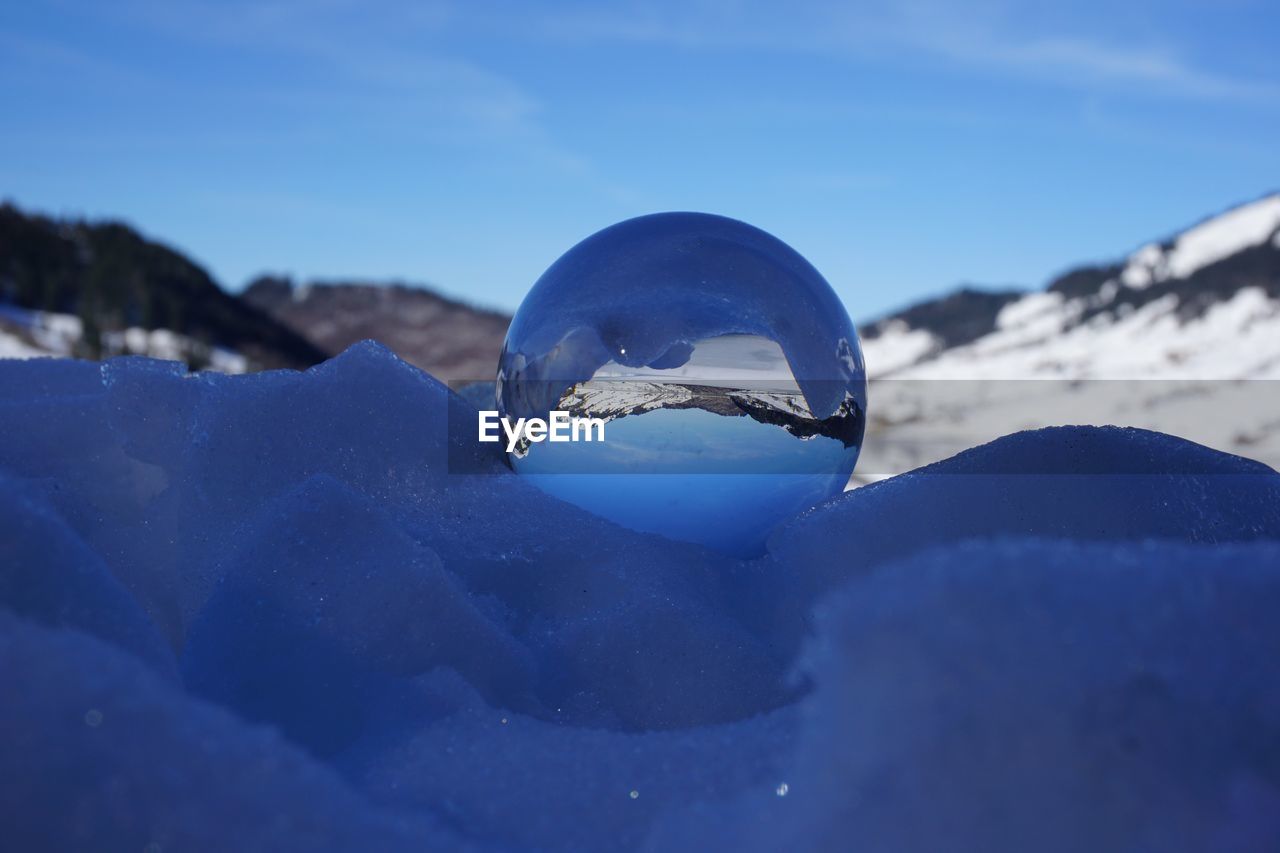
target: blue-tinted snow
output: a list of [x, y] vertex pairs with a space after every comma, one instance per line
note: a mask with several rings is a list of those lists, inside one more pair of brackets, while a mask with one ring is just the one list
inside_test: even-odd
[[623, 529], [541, 494], [475, 447], [448, 448], [450, 438], [474, 433], [474, 410], [438, 383], [370, 344], [308, 372], [213, 377], [150, 361], [0, 363], [0, 775], [0, 845], [7, 849], [517, 849], [1270, 850], [1280, 845], [1280, 476], [1253, 463], [1149, 432], [1074, 427], [1012, 436], [929, 468], [844, 495], [779, 526], [763, 559], [744, 561]]
[[1280, 849], [1280, 682], [1277, 662], [1280, 658], [1280, 542], [1200, 546], [1163, 542], [1092, 544], [1013, 539], [933, 548], [855, 579], [818, 607], [817, 636], [799, 661], [815, 688], [802, 703], [797, 743], [777, 777], [788, 784], [785, 798], [760, 786], [724, 803], [696, 804], [664, 814], [649, 841], [653, 851], [679, 846], [749, 850], [1010, 851], [1073, 853], [1080, 851], [1259, 851]]

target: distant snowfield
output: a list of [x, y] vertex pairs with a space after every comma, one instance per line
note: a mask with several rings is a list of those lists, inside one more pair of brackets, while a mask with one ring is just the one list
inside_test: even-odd
[[1173, 297], [1164, 297], [1116, 318], [1103, 314], [1084, 324], [1071, 325], [1085, 310], [1081, 300], [1065, 301], [1056, 293], [1034, 293], [1004, 308], [996, 331], [970, 344], [941, 351], [935, 356], [910, 360], [910, 354], [927, 352], [937, 344], [924, 330], [889, 331], [867, 343], [864, 352], [872, 378], [923, 379], [1244, 379], [1280, 378], [1280, 305], [1258, 288], [1245, 288], [1229, 299], [1211, 306], [1203, 316], [1183, 323], [1177, 316], [1178, 306]]
[[1114, 304], [1124, 288], [1139, 290], [1189, 275], [1242, 251], [1269, 243], [1280, 248], [1280, 194], [1237, 208], [1199, 224], [1163, 244], [1150, 243], [1132, 254], [1116, 278], [1105, 282], [1094, 295], [1071, 299], [1058, 292], [1031, 293], [1002, 308], [993, 331], [968, 344], [945, 349], [933, 334], [890, 321], [863, 346], [870, 377], [870, 431], [858, 475], [863, 483], [924, 464], [1011, 432], [1057, 424], [1126, 425], [1155, 429], [1275, 465], [1280, 464], [1280, 369], [1280, 303], [1258, 286], [1245, 286], [1188, 320], [1181, 317], [1178, 297], [1170, 293], [1136, 308]]
[[0, 358], [24, 359], [48, 356], [52, 354], [30, 345], [17, 336], [0, 329]]
[[[29, 310], [0, 305], [0, 358], [72, 357], [84, 335], [82, 321], [74, 315]], [[142, 355], [165, 360], [188, 361], [192, 353], [198, 351], [208, 359], [205, 368], [223, 373], [238, 374], [247, 372], [250, 366], [247, 357], [221, 347], [206, 347], [191, 338], [166, 329], [147, 329], [131, 327], [124, 330], [104, 332], [101, 337], [104, 355]]]
[[1263, 245], [1280, 227], [1280, 195], [1273, 195], [1250, 204], [1243, 205], [1193, 227], [1179, 235], [1168, 251], [1156, 243], [1145, 246], [1130, 257], [1128, 266], [1122, 276], [1126, 285], [1133, 287], [1147, 286], [1156, 281], [1187, 277], [1202, 268], [1252, 246]]

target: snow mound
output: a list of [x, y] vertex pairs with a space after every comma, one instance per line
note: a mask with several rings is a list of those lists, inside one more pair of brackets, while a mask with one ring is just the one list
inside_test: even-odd
[[[1280, 477], [1266, 467], [1153, 432], [1076, 427], [1019, 434], [828, 502], [779, 526], [764, 557], [749, 562], [621, 528], [533, 489], [474, 443], [475, 408], [373, 343], [307, 371], [224, 377], [134, 357], [99, 365], [52, 360], [0, 364], [0, 734], [0, 772], [13, 781], [0, 796], [0, 840], [6, 849], [664, 849], [741, 845], [765, 849], [1002, 849], [1225, 849], [1254, 840], [1275, 847], [1280, 731], [1280, 636], [1271, 618], [1280, 588]], [[987, 820], [996, 808], [1020, 817]]]
[[1153, 542], [1110, 545], [1010, 540], [933, 549], [883, 568], [845, 587], [819, 608], [818, 635], [801, 664], [816, 686], [802, 709], [798, 741], [772, 790], [756, 789], [728, 803], [694, 805], [664, 815], [650, 840], [654, 852], [678, 845], [750, 850], [1023, 851], [1235, 851], [1275, 849], [1280, 837], [1280, 780], [1275, 747], [1280, 708], [1280, 627], [1273, 615], [1280, 592], [1280, 542], [1212, 547]]
[[1261, 463], [1221, 453], [1174, 437], [1138, 429], [1109, 427], [1059, 427], [1014, 434], [940, 462], [847, 493], [778, 527], [768, 542], [771, 559], [781, 564], [807, 567], [797, 584], [805, 588], [806, 601], [837, 584], [851, 574], [865, 573], [879, 564], [931, 546], [944, 546], [967, 539], [1030, 536], [1091, 541], [1164, 539], [1197, 543], [1241, 542], [1263, 538], [1280, 539], [1280, 477]]

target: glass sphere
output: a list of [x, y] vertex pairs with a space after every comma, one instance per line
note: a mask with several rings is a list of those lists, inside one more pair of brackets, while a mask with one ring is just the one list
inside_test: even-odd
[[599, 441], [591, 421], [569, 441], [521, 440], [509, 455], [513, 468], [548, 493], [630, 528], [699, 543], [742, 557], [761, 553], [769, 530], [782, 520], [841, 491], [852, 473], [863, 438], [866, 406], [865, 368], [856, 331], [839, 299], [821, 275], [793, 249], [767, 233], [737, 220], [699, 213], [663, 213], [627, 220], [590, 236], [566, 252], [537, 281], [513, 317], [500, 360], [496, 386], [498, 411], [512, 423], [557, 412], [602, 422]]

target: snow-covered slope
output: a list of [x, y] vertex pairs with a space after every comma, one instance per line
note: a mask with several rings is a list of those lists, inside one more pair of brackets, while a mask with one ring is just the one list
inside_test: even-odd
[[[919, 305], [864, 328], [864, 351], [873, 382], [870, 411], [873, 432], [861, 470], [874, 477], [928, 461], [1013, 430], [1057, 423], [1114, 423], [1158, 429], [1275, 464], [1280, 460], [1280, 384], [1262, 380], [1280, 380], [1280, 194], [1272, 194], [1204, 221], [1164, 241], [1145, 244], [1119, 263], [1079, 268], [1056, 279], [1045, 290], [1013, 296], [1002, 292], [997, 303], [954, 302], [949, 312], [939, 312], [943, 299]], [[957, 341], [954, 330], [962, 327], [969, 332]]]
[[[9, 305], [0, 305], [0, 358], [74, 357], [81, 354], [84, 332], [83, 320], [73, 315], [22, 309]], [[250, 366], [248, 358], [243, 354], [207, 344], [168, 329], [144, 329], [140, 327], [130, 327], [122, 330], [101, 332], [99, 344], [103, 358], [118, 355], [142, 355], [162, 359], [188, 362], [202, 368], [230, 374], [246, 373]]]
[[[1213, 378], [1280, 378], [1280, 194], [1274, 194], [1209, 219], [1161, 243], [1147, 243], [1118, 264], [1077, 269], [1057, 279], [1045, 290], [1010, 299], [990, 314], [990, 329], [958, 345], [945, 339], [946, 324], [912, 322], [923, 307], [943, 303], [939, 299], [889, 317], [864, 329], [864, 352], [872, 377], [927, 378]], [[976, 312], [959, 305], [950, 322], [974, 324]]]
[[1277, 238], [1277, 229], [1280, 225], [1280, 193], [1233, 209], [1191, 228], [1177, 236], [1170, 245], [1148, 244], [1131, 255], [1121, 275], [1121, 281], [1129, 287], [1142, 288], [1156, 282], [1188, 277], [1199, 270], [1248, 248], [1261, 245]]

